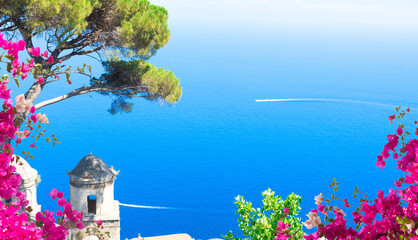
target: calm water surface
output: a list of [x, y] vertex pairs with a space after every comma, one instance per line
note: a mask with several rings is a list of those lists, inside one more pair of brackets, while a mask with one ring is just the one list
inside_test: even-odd
[[[153, 64], [172, 70], [181, 80], [184, 96], [174, 108], [135, 99], [134, 111], [130, 114], [112, 116], [106, 112], [111, 100], [95, 94], [74, 98], [42, 109], [51, 120], [47, 132], [56, 134], [62, 143], [54, 148], [42, 143], [34, 152], [36, 159], [30, 162], [42, 175], [38, 196], [44, 210], [54, 205], [47, 194], [55, 186], [69, 196], [68, 170], [73, 169], [81, 158], [92, 152], [120, 171], [115, 184], [115, 197], [120, 203], [171, 207], [172, 209], [143, 209], [120, 206], [122, 237], [149, 236], [186, 232], [196, 239], [206, 239], [226, 234], [229, 230], [238, 231], [233, 200], [239, 194], [259, 206], [261, 202], [261, 192], [270, 187], [283, 197], [294, 191], [303, 197], [301, 217], [306, 221], [306, 215], [314, 206], [313, 197], [320, 192], [330, 195], [328, 184], [335, 178], [341, 182], [341, 195], [350, 196], [355, 185], [373, 197], [379, 187], [388, 190], [399, 174], [391, 163], [383, 171], [375, 166], [376, 157], [383, 148], [386, 135], [393, 132], [396, 126], [389, 124], [387, 117], [394, 113], [394, 106], [401, 105], [413, 108], [409, 120], [418, 119], [418, 67], [417, 35], [407, 32], [389, 33], [377, 30], [372, 32], [323, 30], [319, 31], [285, 30], [253, 32], [186, 28], [177, 27], [172, 33], [172, 41], [152, 59]], [[341, 102], [272, 102], [256, 103], [255, 99], [270, 98], [321, 98], [346, 100]], [[72, 89], [68, 85], [57, 83], [58, 92], [48, 88], [40, 100], [60, 95]], [[94, 65], [98, 75], [102, 71], [88, 57], [82, 60]], [[350, 100], [386, 104], [382, 105], [352, 102]], [[74, 85], [82, 85], [82, 78], [73, 80]]]

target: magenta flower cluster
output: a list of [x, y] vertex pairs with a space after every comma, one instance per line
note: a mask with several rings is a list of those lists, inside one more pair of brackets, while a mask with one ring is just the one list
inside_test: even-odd
[[[401, 239], [418, 240], [418, 139], [412, 139], [406, 142], [406, 137], [411, 134], [404, 130], [404, 124], [400, 124], [395, 134], [389, 134], [387, 137], [388, 142], [384, 145], [383, 151], [377, 157], [376, 166], [382, 168], [386, 166], [386, 161], [390, 156], [397, 161], [397, 168], [406, 174], [394, 182], [395, 189], [389, 189], [386, 195], [384, 191], [379, 190], [376, 198], [372, 200], [368, 200], [364, 198], [360, 198], [360, 204], [352, 214], [353, 220], [356, 225], [355, 228], [347, 226], [346, 214], [343, 210], [335, 206], [323, 204], [324, 200], [322, 193], [315, 197], [317, 208], [312, 210], [308, 215], [309, 219], [303, 223], [309, 230], [316, 226], [318, 228], [316, 232], [312, 234], [303, 236], [307, 240], [315, 240], [319, 239], [336, 240], [352, 240], [356, 239], [367, 240], [393, 240]], [[277, 229], [278, 233], [274, 240], [288, 239], [291, 236], [285, 234], [289, 226], [279, 222]], [[389, 117], [390, 123], [397, 118], [402, 119], [410, 110], [409, 108], [405, 111], [398, 112], [400, 108], [397, 108], [398, 115], [393, 115]], [[342, 199], [345, 209], [351, 207], [347, 199]], [[329, 187], [337, 187], [338, 183], [334, 182]], [[324, 219], [326, 223], [323, 223], [319, 215], [323, 215]], [[333, 195], [333, 200], [341, 200]], [[328, 199], [324, 201], [330, 204], [331, 200]], [[418, 135], [418, 126], [414, 134]], [[355, 193], [359, 193], [356, 187]], [[418, 125], [417, 120], [414, 125]]]
[[[77, 229], [83, 229], [84, 225], [82, 222], [83, 216], [83, 212], [79, 212], [72, 209], [72, 205], [63, 197], [63, 193], [54, 188], [50, 193], [51, 198], [57, 200], [58, 206], [63, 207], [63, 211], [58, 209], [56, 213], [47, 210], [43, 212], [38, 212], [36, 215], [36, 221], [43, 231], [43, 238], [47, 239], [56, 240], [64, 239], [68, 234], [68, 230], [74, 222]], [[55, 224], [55, 213], [58, 218], [57, 223], [60, 224]]]
[[[63, 198], [63, 194], [54, 189], [50, 192], [51, 198], [56, 199], [59, 206], [63, 207], [63, 211], [59, 210], [55, 213], [47, 210], [36, 214], [36, 222], [29, 221], [28, 216], [30, 209], [24, 193], [18, 191], [22, 180], [20, 175], [16, 173], [16, 168], [9, 163], [16, 160], [13, 147], [9, 143], [5, 143], [5, 139], [15, 139], [15, 135], [18, 129], [14, 123], [14, 118], [18, 112], [25, 111], [35, 112], [35, 108], [30, 104], [29, 105], [21, 99], [15, 104], [20, 105], [18, 110], [10, 98], [11, 90], [7, 87], [8, 82], [7, 78], [0, 79], [0, 98], [4, 100], [3, 109], [0, 113], [0, 144], [3, 144], [2, 150], [0, 154], [0, 199], [11, 199], [10, 204], [5, 201], [0, 201], [0, 239], [27, 239], [31, 240], [46, 239], [65, 239], [69, 229], [73, 225], [79, 229], [85, 228], [82, 222], [83, 217], [83, 213], [73, 209], [70, 203]], [[8, 63], [8, 70], [15, 76], [19, 76], [23, 79], [27, 77], [27, 73], [31, 71], [34, 62], [32, 58], [27, 64], [20, 61], [18, 56], [19, 52], [25, 50], [26, 44], [23, 40], [15, 42], [4, 40], [0, 33], [0, 47], [7, 51], [7, 58], [11, 61]], [[32, 49], [28, 51], [37, 56], [39, 49]], [[31, 133], [26, 128], [25, 133], [25, 137]], [[52, 63], [53, 59], [50, 57], [48, 62]], [[46, 58], [48, 53], [43, 54]]]
[[277, 230], [277, 234], [273, 240], [285, 240], [291, 238], [291, 236], [285, 231], [290, 228], [290, 224], [286, 223], [284, 223], [280, 220], [279, 219], [276, 230]]
[[[376, 167], [386, 167], [386, 160], [392, 155], [393, 159], [397, 160], [397, 168], [406, 174], [394, 183], [396, 189], [389, 189], [386, 195], [383, 190], [378, 191], [376, 198], [370, 201], [363, 199], [360, 200], [360, 205], [357, 210], [352, 212], [354, 222], [357, 226], [356, 229], [347, 226], [347, 221], [344, 216], [343, 212], [335, 211], [336, 207], [319, 204], [317, 209], [311, 211], [317, 211], [328, 217], [329, 224], [317, 224], [318, 228], [317, 232], [313, 234], [305, 236], [305, 239], [314, 240], [324, 237], [327, 239], [353, 239], [376, 240], [403, 239], [418, 240], [418, 139], [412, 139], [407, 142], [404, 140], [409, 133], [404, 130], [404, 126], [402, 123], [396, 130], [396, 134], [389, 134], [387, 137], [388, 142], [384, 145], [384, 149], [377, 158]], [[403, 118], [406, 113], [409, 109], [398, 114], [398, 118]], [[336, 218], [330, 218], [328, 211], [332, 209]], [[388, 118], [392, 122], [397, 116], [393, 115]], [[346, 198], [344, 207], [350, 207]]]

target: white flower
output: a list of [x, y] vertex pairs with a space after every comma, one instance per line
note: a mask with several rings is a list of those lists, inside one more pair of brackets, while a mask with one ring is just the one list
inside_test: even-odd
[[316, 211], [312, 211], [307, 214], [308, 218], [309, 216], [309, 220], [307, 220], [307, 221], [303, 223], [308, 229], [310, 229], [315, 226], [319, 226], [317, 225], [321, 224], [321, 220], [319, 216], [318, 216]]
[[16, 131], [16, 135], [21, 139], [24, 139], [30, 135], [30, 131], [27, 129], [26, 128], [23, 132], [21, 131]]
[[405, 224], [408, 230], [412, 230], [415, 226], [415, 222], [413, 221], [410, 222], [412, 223]]
[[45, 123], [49, 124], [49, 121], [45, 114], [38, 113], [37, 116], [38, 121], [41, 123]]
[[315, 202], [316, 200], [315, 204], [317, 205], [321, 204], [322, 201], [324, 201], [324, 197], [323, 199], [322, 194], [321, 192], [319, 195], [314, 197]]
[[29, 101], [26, 101], [24, 95], [22, 94], [17, 96], [16, 95], [15, 101], [16, 99], [16, 105], [15, 107], [18, 113], [19, 112], [30, 111], [33, 105], [33, 103]]

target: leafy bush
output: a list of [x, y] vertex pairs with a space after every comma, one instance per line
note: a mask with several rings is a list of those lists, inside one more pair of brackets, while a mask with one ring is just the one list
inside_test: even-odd
[[[247, 238], [242, 239], [254, 239], [265, 240], [280, 239], [281, 235], [291, 236], [290, 239], [299, 239], [303, 238], [301, 219], [296, 217], [300, 210], [301, 209], [299, 205], [302, 201], [302, 197], [292, 193], [284, 201], [281, 196], [276, 196], [274, 191], [268, 189], [262, 193], [263, 199], [263, 207], [255, 209], [252, 203], [245, 200], [243, 196], [238, 195], [235, 199], [234, 203], [237, 207], [239, 227]], [[227, 235], [223, 236], [226, 240], [241, 240], [241, 238], [235, 237], [231, 230]], [[288, 225], [289, 227], [285, 231], [281, 231], [280, 225]]]

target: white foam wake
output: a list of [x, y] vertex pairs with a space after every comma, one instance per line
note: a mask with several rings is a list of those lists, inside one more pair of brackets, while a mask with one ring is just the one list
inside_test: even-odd
[[129, 204], [119, 203], [119, 205], [129, 207], [139, 208], [150, 209], [173, 209], [168, 207], [154, 206], [149, 206], [141, 205]]
[[381, 103], [369, 101], [365, 101], [348, 99], [338, 99], [318, 98], [288, 98], [286, 99], [257, 99], [254, 101], [259, 102], [333, 102], [350, 103], [367, 104], [384, 106], [391, 107], [398, 107], [395, 105]]
[[139, 205], [133, 204], [129, 204], [119, 203], [119, 205], [127, 207], [139, 208], [146, 209], [157, 209], [168, 210], [187, 211], [209, 212], [227, 213], [231, 211], [230, 210], [214, 209], [206, 209], [188, 208], [179, 208], [169, 207], [153, 206]]

